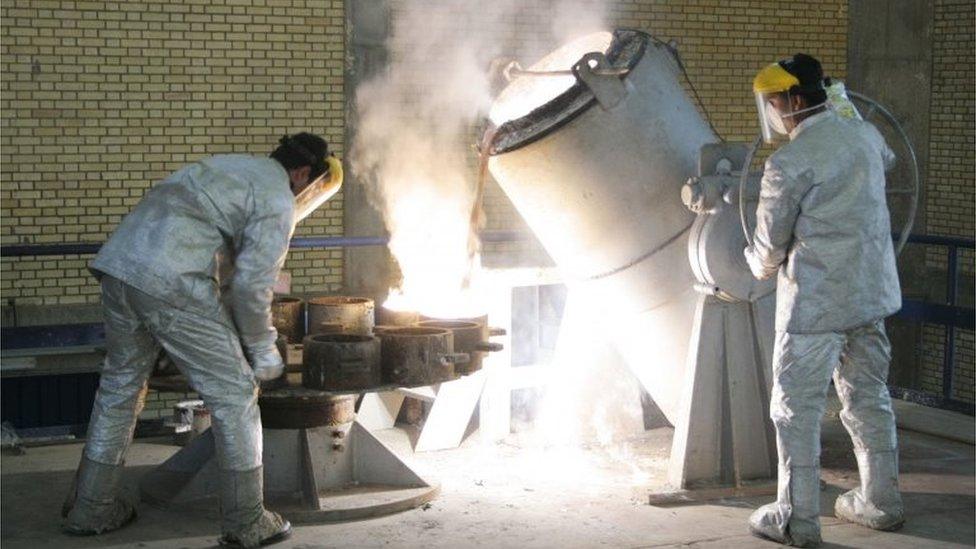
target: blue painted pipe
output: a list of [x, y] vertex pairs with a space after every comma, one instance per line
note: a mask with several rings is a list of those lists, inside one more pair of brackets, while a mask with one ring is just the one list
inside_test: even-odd
[[[42, 244], [13, 244], [0, 246], [0, 257], [50, 256], [55, 255], [77, 255], [96, 254], [101, 247], [101, 243], [80, 243]], [[377, 246], [384, 245], [389, 241], [387, 236], [329, 236], [327, 237], [297, 237], [292, 239], [290, 248], [295, 249]], [[910, 235], [908, 242], [912, 243], [972, 248], [976, 247], [976, 240], [970, 238], [952, 237], [932, 235]], [[481, 233], [482, 242], [498, 243], [525, 240], [530, 238], [528, 233], [516, 231], [490, 231]]]
[[[965, 248], [976, 248], [976, 239], [962, 237], [918, 234], [910, 234], [907, 240], [910, 243], [935, 245]], [[899, 239], [900, 235], [894, 232], [893, 237], [896, 242]]]
[[[57, 255], [84, 255], [97, 253], [102, 243], [79, 242], [77, 243], [43, 244], [14, 244], [0, 246], [0, 257], [50, 256]], [[293, 238], [290, 245], [290, 249], [335, 248], [374, 246], [381, 246], [387, 244], [389, 238], [385, 236], [327, 236], [325, 237], [297, 237]], [[491, 231], [480, 234], [482, 242], [509, 242], [530, 239], [527, 233], [515, 231]]]

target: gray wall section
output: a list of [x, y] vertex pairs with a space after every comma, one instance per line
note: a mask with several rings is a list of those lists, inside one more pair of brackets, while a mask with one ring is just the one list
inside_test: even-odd
[[898, 119], [913, 142], [922, 177], [920, 202], [913, 232], [922, 233], [925, 227], [923, 201], [928, 160], [932, 65], [933, 0], [850, 0], [849, 7], [847, 82], [848, 88], [873, 98], [888, 108]]
[[[888, 108], [902, 124], [913, 144], [919, 163], [921, 180], [917, 213], [912, 233], [926, 234], [925, 203], [930, 136], [930, 107], [932, 95], [934, 0], [851, 0], [849, 4], [849, 21], [847, 79], [848, 88], [873, 98]], [[893, 347], [890, 383], [903, 387], [918, 388], [922, 325], [891, 317], [886, 324]], [[899, 259], [899, 271], [904, 296], [915, 299], [924, 298], [932, 292], [933, 277], [925, 265], [925, 247], [908, 245]], [[896, 206], [892, 211], [894, 219], [906, 212]]]
[[[914, 146], [922, 179], [914, 233], [925, 233], [924, 207], [925, 180], [928, 164], [929, 140], [929, 110], [932, 94], [932, 48], [933, 0], [902, 0], [895, 2], [884, 0], [851, 0], [849, 7], [847, 48], [847, 87], [873, 98], [889, 109], [904, 127]], [[897, 206], [891, 214], [896, 217], [907, 213]]]
[[[388, 0], [356, 0], [345, 3], [347, 42], [345, 77], [346, 119], [346, 132], [345, 141], [350, 150], [354, 146], [357, 116], [355, 105], [356, 86], [386, 68], [388, 60], [386, 41], [390, 31], [390, 6]], [[384, 295], [397, 276], [396, 270], [387, 247], [349, 247], [345, 251], [344, 276], [344, 292], [377, 296]], [[344, 227], [346, 236], [375, 236], [388, 234], [381, 215], [370, 205], [365, 186], [357, 180], [353, 171], [347, 169], [343, 192], [344, 202]]]
[[[930, 107], [932, 92], [932, 57], [934, 14], [933, 0], [851, 0], [849, 7], [849, 22], [847, 80], [848, 87], [878, 101], [892, 112], [901, 124], [912, 142], [919, 165], [920, 181], [918, 204], [912, 233], [926, 233], [925, 205], [930, 137]], [[921, 246], [907, 246], [898, 261], [904, 294], [914, 297], [926, 295], [930, 291], [925, 262], [925, 248]], [[907, 202], [892, 202], [892, 214], [896, 228], [901, 228], [900, 220], [907, 217]], [[906, 162], [899, 162], [899, 167], [889, 176], [907, 182]], [[898, 155], [903, 156], [904, 150], [899, 150], [893, 135], [885, 135]]]

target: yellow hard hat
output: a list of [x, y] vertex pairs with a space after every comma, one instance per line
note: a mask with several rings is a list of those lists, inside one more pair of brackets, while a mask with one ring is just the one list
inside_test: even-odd
[[754, 79], [753, 84], [754, 93], [765, 94], [783, 92], [787, 91], [794, 86], [799, 86], [800, 82], [798, 78], [782, 67], [780, 63], [773, 63], [768, 65], [758, 72]]

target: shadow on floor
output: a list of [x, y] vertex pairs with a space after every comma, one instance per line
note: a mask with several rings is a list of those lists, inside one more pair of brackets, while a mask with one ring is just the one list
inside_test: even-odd
[[[189, 516], [152, 507], [140, 502], [135, 505], [138, 513], [136, 534], [132, 525], [115, 532], [91, 537], [79, 537], [67, 536], [60, 533], [61, 507], [73, 476], [74, 471], [57, 471], [32, 473], [4, 474], [1, 481], [3, 488], [0, 498], [0, 511], [4, 519], [0, 523], [0, 537], [5, 548], [51, 546], [52, 540], [63, 539], [64, 546], [79, 547], [103, 547], [111, 545], [139, 542], [147, 542], [196, 537], [212, 537], [214, 547], [219, 536], [219, 525], [213, 518]], [[131, 502], [138, 502], [137, 480], [153, 467], [147, 466], [126, 467], [124, 477], [124, 497]], [[218, 515], [215, 508], [213, 515]]]

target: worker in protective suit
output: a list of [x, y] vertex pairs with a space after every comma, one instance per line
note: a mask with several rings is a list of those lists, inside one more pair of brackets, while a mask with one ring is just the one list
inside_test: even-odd
[[269, 158], [240, 155], [214, 156], [186, 166], [154, 186], [123, 220], [90, 266], [101, 283], [107, 350], [83, 455], [72, 490], [65, 504], [63, 530], [69, 534], [92, 535], [118, 529], [136, 518], [132, 505], [118, 497], [122, 465], [145, 395], [148, 377], [162, 349], [175, 363], [210, 410], [220, 476], [221, 544], [253, 548], [285, 539], [292, 532], [289, 522], [263, 507], [262, 429], [257, 401], [258, 382], [279, 378], [285, 365], [275, 345], [277, 335], [271, 320], [272, 287], [285, 259], [294, 225], [335, 193], [342, 183], [341, 163], [328, 153], [327, 143], [317, 135], [302, 133], [283, 138]]
[[838, 497], [834, 514], [843, 519], [880, 530], [896, 529], [903, 523], [903, 509], [897, 483], [898, 467], [895, 421], [886, 384], [891, 351], [882, 320], [902, 307], [885, 192], [885, 172], [894, 164], [894, 156], [877, 129], [865, 121], [842, 116], [827, 103], [824, 78], [818, 60], [799, 54], [762, 69], [753, 81], [763, 134], [768, 143], [778, 137], [790, 139], [767, 159], [763, 176], [753, 245], [745, 250], [746, 260], [756, 278], [765, 279], [777, 274], [776, 338], [770, 414], [776, 429], [779, 460], [777, 501], [752, 513], [749, 529], [756, 535], [801, 548], [820, 544], [820, 426], [831, 376], [843, 407], [840, 417], [853, 441], [861, 480], [861, 486]]

